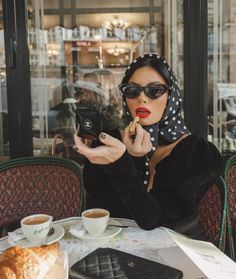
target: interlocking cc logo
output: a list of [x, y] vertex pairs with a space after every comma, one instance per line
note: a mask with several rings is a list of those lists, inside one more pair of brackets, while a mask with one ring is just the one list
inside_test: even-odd
[[87, 119], [86, 118], [83, 122], [83, 127], [88, 130], [90, 130], [92, 128], [92, 124], [91, 120]]

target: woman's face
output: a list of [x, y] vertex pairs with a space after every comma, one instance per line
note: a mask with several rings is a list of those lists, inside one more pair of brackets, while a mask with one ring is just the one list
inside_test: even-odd
[[[151, 99], [145, 95], [143, 91], [142, 91], [139, 96], [133, 99], [126, 98], [126, 102], [131, 113], [133, 118], [138, 115], [139, 117], [139, 123], [143, 126], [151, 125], [160, 121], [164, 112], [167, 103], [168, 97], [168, 92], [164, 93], [162, 96], [157, 99]], [[128, 82], [129, 83], [135, 84], [142, 87], [151, 84], [155, 83], [166, 84], [166, 83], [163, 77], [151, 67], [147, 66], [140, 68], [135, 71], [130, 78]]]
[[88, 89], [84, 89], [84, 87], [82, 91], [84, 93], [81, 96], [81, 101], [82, 101], [89, 105], [97, 105], [97, 102], [96, 93]]

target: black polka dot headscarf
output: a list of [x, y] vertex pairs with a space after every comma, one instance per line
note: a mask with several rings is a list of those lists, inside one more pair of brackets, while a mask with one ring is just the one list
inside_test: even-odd
[[[168, 92], [169, 93], [167, 105], [165, 109], [162, 117], [160, 121], [154, 124], [147, 126], [143, 126], [144, 129], [150, 133], [152, 145], [152, 150], [147, 154], [145, 162], [145, 170], [143, 173], [143, 178], [144, 184], [148, 185], [149, 173], [149, 167], [148, 169], [149, 162], [158, 145], [159, 142], [166, 143], [166, 144], [174, 142], [180, 138], [184, 134], [190, 134], [185, 124], [181, 114], [182, 108], [182, 100], [180, 96], [180, 90], [175, 76], [172, 70], [166, 61], [157, 54], [152, 53], [148, 53], [141, 56], [134, 60], [128, 67], [122, 79], [122, 84], [127, 84], [132, 74], [138, 69], [145, 66], [149, 66], [156, 70], [160, 74], [162, 75], [169, 87]], [[123, 99], [125, 118], [128, 123], [133, 120], [132, 116], [129, 110], [126, 101], [126, 99], [123, 95]]]

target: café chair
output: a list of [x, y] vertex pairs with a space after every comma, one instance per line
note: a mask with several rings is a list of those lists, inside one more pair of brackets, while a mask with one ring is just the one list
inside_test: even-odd
[[228, 196], [227, 227], [227, 231], [229, 243], [229, 256], [234, 260], [236, 260], [236, 254], [235, 256], [236, 250], [236, 155], [231, 156], [226, 163], [224, 176], [225, 178]]
[[79, 216], [84, 208], [84, 190], [81, 170], [79, 165], [74, 161], [67, 159], [48, 157], [26, 157], [10, 160], [1, 164], [0, 165], [0, 234], [14, 229], [19, 227], [21, 218], [31, 214], [43, 213], [52, 215], [54, 220], [57, 220], [72, 216]]
[[210, 242], [211, 242], [224, 252], [226, 243], [226, 231], [227, 199], [227, 195], [226, 186], [223, 178], [221, 177], [215, 184], [210, 187], [204, 196], [200, 203], [198, 210], [198, 222], [204, 233]]

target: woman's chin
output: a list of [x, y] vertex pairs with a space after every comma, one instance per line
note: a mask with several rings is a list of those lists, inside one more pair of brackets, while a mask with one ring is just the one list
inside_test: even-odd
[[157, 123], [159, 120], [155, 120], [146, 118], [140, 118], [139, 121], [138, 121], [141, 126], [149, 126]]

